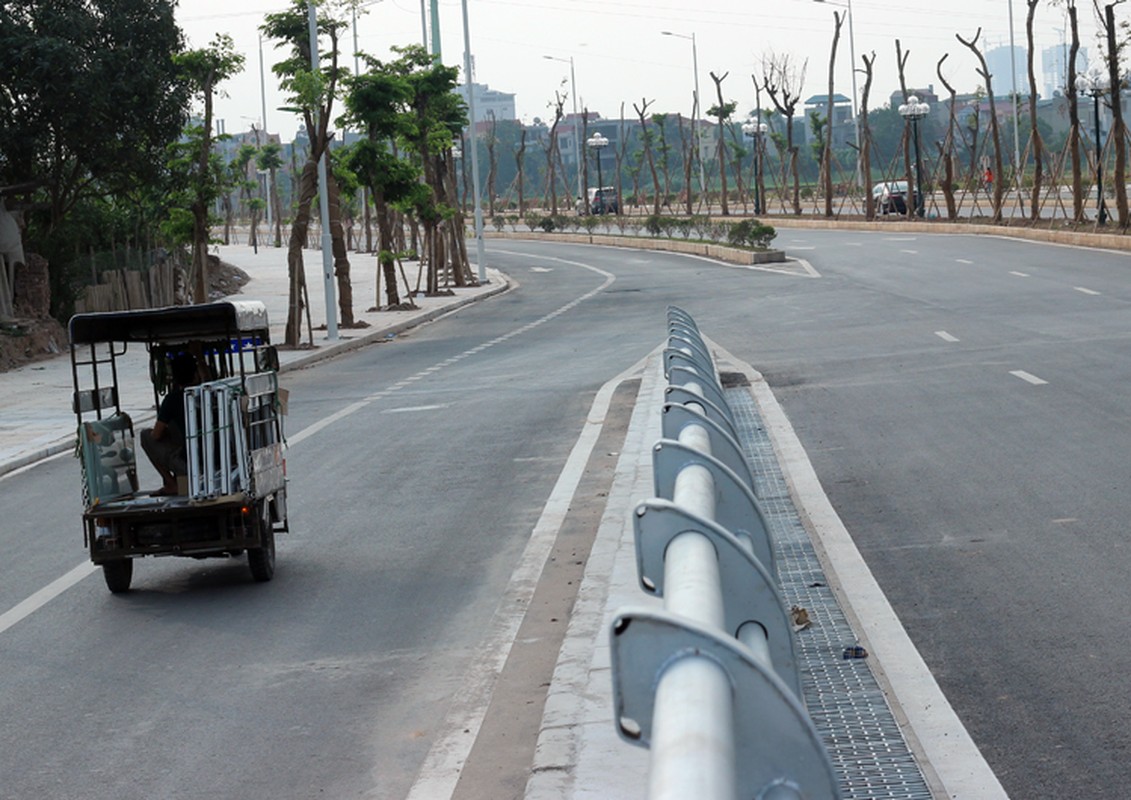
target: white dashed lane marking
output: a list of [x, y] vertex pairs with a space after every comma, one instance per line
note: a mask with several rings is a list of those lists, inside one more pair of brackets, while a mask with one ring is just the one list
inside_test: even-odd
[[1022, 370], [1010, 371], [1010, 374], [1027, 382], [1033, 385], [1046, 385], [1048, 382], [1032, 374]]

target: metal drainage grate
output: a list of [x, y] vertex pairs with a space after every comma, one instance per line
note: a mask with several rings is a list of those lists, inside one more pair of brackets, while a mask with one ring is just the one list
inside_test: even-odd
[[[929, 800], [933, 797], [866, 659], [844, 659], [844, 648], [856, 644], [854, 633], [830, 589], [811, 542], [791, 498], [772, 445], [749, 389], [732, 387], [724, 391], [736, 421], [741, 444], [754, 472], [756, 493], [762, 503], [773, 540], [781, 589], [787, 604], [807, 609], [812, 625], [797, 635], [796, 643], [805, 700], [813, 722], [822, 735], [836, 771], [845, 800], [879, 800], [885, 798], [905, 800]], [[741, 386], [741, 382], [727, 381], [729, 386]]]

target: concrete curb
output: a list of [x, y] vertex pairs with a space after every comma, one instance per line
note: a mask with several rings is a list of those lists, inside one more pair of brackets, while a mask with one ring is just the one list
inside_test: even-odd
[[[945, 234], [993, 236], [1050, 244], [1131, 252], [1131, 235], [1068, 231], [986, 224], [977, 224], [937, 220], [932, 222], [910, 221], [903, 218], [879, 221], [760, 216], [760, 220], [776, 228], [857, 231], [897, 233]], [[519, 239], [627, 247], [635, 249], [660, 250], [710, 256], [730, 263], [751, 264], [764, 263], [765, 259], [748, 261], [717, 252], [705, 252], [709, 248], [729, 251], [745, 256], [763, 256], [717, 245], [605, 234], [587, 234], [483, 231], [486, 238]], [[673, 245], [689, 245], [688, 249], [677, 248]]]
[[[503, 284], [485, 292], [455, 301], [451, 304], [436, 308], [406, 320], [382, 327], [372, 327], [358, 337], [343, 341], [331, 347], [308, 351], [280, 366], [279, 372], [284, 373], [308, 367], [319, 362], [347, 353], [352, 352], [377, 341], [432, 321], [481, 300], [495, 296], [509, 290], [513, 284], [509, 277], [499, 273], [503, 278]], [[339, 329], [343, 330], [363, 330], [361, 329]]]
[[787, 260], [784, 251], [778, 250], [756, 252], [714, 243], [605, 234], [551, 233], [504, 231], [484, 232], [485, 238], [520, 240], [530, 240], [629, 248], [630, 249], [672, 252], [711, 258], [729, 263], [747, 266], [769, 263], [782, 263]]

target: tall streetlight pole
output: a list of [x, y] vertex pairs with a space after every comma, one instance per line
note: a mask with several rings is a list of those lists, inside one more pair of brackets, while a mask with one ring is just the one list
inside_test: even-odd
[[762, 208], [759, 181], [760, 177], [761, 144], [763, 136], [769, 127], [764, 123], [754, 119], [750, 119], [742, 125], [743, 133], [753, 141], [754, 151], [754, 210], [756, 215], [763, 214]]
[[919, 121], [927, 116], [930, 110], [929, 104], [920, 101], [917, 96], [911, 95], [907, 102], [898, 106], [898, 111], [901, 116], [912, 123], [916, 162], [916, 216], [923, 217], [925, 213], [925, 198], [923, 192], [922, 165], [920, 151], [919, 129], [918, 125]]
[[[851, 67], [852, 99], [852, 110], [854, 126], [854, 135], [857, 157], [856, 181], [858, 185], [863, 185], [861, 174], [860, 153], [861, 155], [860, 127], [857, 109], [857, 102], [858, 94], [855, 61], [854, 32], [854, 17], [851, 0], [848, 0], [843, 4], [826, 0], [814, 0], [812, 1], [846, 8], [848, 18]], [[829, 124], [831, 136], [831, 119]]]
[[[265, 89], [265, 75], [262, 42], [262, 33], [259, 37], [259, 60], [261, 92], [262, 123], [265, 136], [267, 136], [267, 111]], [[270, 241], [273, 224], [272, 193], [272, 184], [270, 170], [265, 172], [266, 202], [266, 213], [268, 236]]]
[[571, 55], [568, 59], [545, 55], [544, 59], [569, 63], [570, 67], [571, 90], [573, 101], [573, 123], [574, 129], [573, 134], [577, 175], [577, 193], [578, 201], [582, 202], [584, 198], [581, 181], [580, 139], [578, 125], [577, 95], [574, 68], [574, 60]]
[[1092, 67], [1086, 74], [1078, 75], [1075, 89], [1079, 93], [1091, 96], [1094, 102], [1095, 148], [1097, 195], [1097, 220], [1099, 225], [1106, 225], [1107, 215], [1103, 191], [1102, 172], [1102, 149], [1100, 125], [1100, 98], [1109, 90], [1109, 81], [1106, 74], [1101, 70]]
[[1014, 173], [1016, 186], [1020, 191], [1021, 183], [1021, 166], [1019, 127], [1019, 106], [1018, 99], [1016, 53], [1014, 26], [1013, 0], [1009, 0], [1008, 5], [1010, 41], [1010, 54], [1012, 74], [1012, 98], [1014, 143], [1015, 147], [1014, 154]]
[[468, 90], [468, 102], [471, 121], [470, 143], [472, 167], [477, 268], [478, 281], [482, 284], [487, 283], [482, 209], [481, 205], [477, 126], [476, 121], [474, 91], [467, 0], [461, 0], [465, 52], [464, 57], [465, 82]]
[[[605, 199], [604, 200], [601, 155], [601, 151], [609, 144], [609, 140], [599, 132], [595, 132], [586, 142], [587, 146], [595, 152], [597, 158], [598, 176], [598, 185], [595, 197], [597, 204], [598, 213], [602, 214], [606, 212]], [[592, 208], [586, 209], [591, 212]]]
[[[381, 0], [371, 0], [352, 7], [352, 22], [355, 76], [360, 76], [359, 51], [357, 20], [357, 10], [381, 2]], [[369, 187], [363, 184], [363, 207], [366, 247], [367, 252], [372, 252], [371, 219], [369, 201]]]
[[[327, 173], [327, 161], [328, 153], [324, 150], [318, 161], [320, 220], [322, 230], [321, 241], [323, 261], [327, 335], [328, 340], [336, 341], [338, 337], [336, 294], [334, 283], [332, 245], [330, 230]], [[313, 2], [308, 2], [308, 16], [312, 74], [319, 74], [318, 27], [316, 10]], [[317, 112], [315, 118], [316, 129], [321, 128]]]
[[695, 33], [688, 35], [667, 31], [661, 31], [662, 35], [675, 37], [690, 40], [692, 44], [693, 64], [693, 69], [695, 85], [693, 100], [693, 110], [691, 122], [691, 130], [694, 154], [699, 163], [699, 171], [701, 195], [705, 196], [706, 190], [705, 170], [701, 155], [697, 130], [697, 119], [700, 107], [700, 93], [699, 74], [697, 60], [697, 46]]

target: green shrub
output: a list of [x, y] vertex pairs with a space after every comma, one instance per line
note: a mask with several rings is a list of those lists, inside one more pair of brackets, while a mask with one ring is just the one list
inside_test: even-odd
[[492, 217], [491, 222], [493, 226], [497, 232], [501, 232], [505, 229], [506, 219], [501, 215], [496, 215]]
[[555, 231], [555, 218], [549, 214], [544, 216], [540, 216], [537, 225], [543, 231], [549, 233]]
[[531, 233], [540, 227], [543, 219], [542, 215], [536, 212], [531, 211], [526, 213], [523, 219], [524, 222], [528, 227]]
[[777, 235], [773, 227], [764, 224], [757, 220], [751, 219], [741, 221], [733, 224], [727, 233], [727, 241], [733, 245], [766, 249]]

